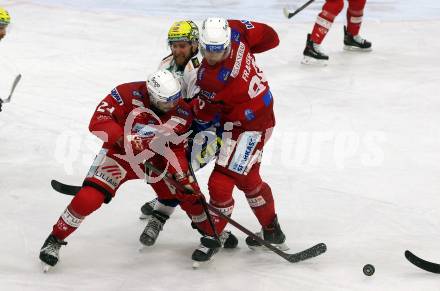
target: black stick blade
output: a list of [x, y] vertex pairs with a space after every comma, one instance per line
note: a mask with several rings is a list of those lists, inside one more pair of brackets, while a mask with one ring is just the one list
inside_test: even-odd
[[68, 185], [60, 182], [56, 180], [51, 180], [51, 185], [54, 190], [58, 192], [63, 194], [68, 195], [74, 196], [83, 187], [80, 186]]
[[440, 274], [440, 264], [435, 263], [424, 260], [420, 258], [408, 250], [405, 251], [405, 256], [409, 262], [423, 270], [433, 273]]
[[326, 252], [327, 248], [326, 244], [322, 243], [320, 243], [303, 251], [293, 254], [288, 255], [288, 256], [287, 260], [292, 263], [296, 263], [299, 262], [316, 257]]

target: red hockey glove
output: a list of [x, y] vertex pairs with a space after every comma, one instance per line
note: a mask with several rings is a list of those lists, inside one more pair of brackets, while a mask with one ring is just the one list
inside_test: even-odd
[[192, 175], [191, 175], [188, 170], [188, 173], [175, 173], [173, 176], [176, 181], [186, 190], [184, 191], [179, 191], [177, 188], [176, 195], [177, 199], [191, 204], [198, 202], [201, 197], [202, 196], [203, 196], [197, 183], [194, 179]]
[[193, 110], [195, 118], [196, 119], [203, 121], [212, 121], [217, 114], [221, 111], [221, 105], [217, 103], [211, 103], [210, 101], [200, 97], [198, 97], [193, 99], [191, 103]]

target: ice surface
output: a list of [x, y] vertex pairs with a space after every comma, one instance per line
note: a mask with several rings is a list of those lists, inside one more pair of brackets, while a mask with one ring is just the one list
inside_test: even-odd
[[[300, 65], [306, 34], [310, 31], [321, 3], [316, 3], [291, 20], [283, 18], [281, 10], [287, 1], [74, 1], [34, 1], [2, 1], [14, 18], [9, 33], [0, 44], [0, 95], [6, 97], [13, 79], [18, 72], [24, 74], [12, 100], [0, 114], [0, 290], [302, 290], [385, 290], [440, 290], [438, 276], [425, 273], [410, 265], [402, 255], [406, 248], [427, 259], [440, 261], [440, 223], [438, 213], [440, 202], [440, 110], [439, 89], [440, 79], [439, 2], [434, 0], [408, 1], [368, 1], [362, 35], [373, 42], [373, 52], [360, 54], [342, 51], [342, 27], [344, 16], [340, 15], [322, 47], [330, 56], [329, 67], [317, 68]], [[51, 190], [50, 179], [55, 178], [71, 184], [80, 184], [101, 143], [87, 131], [89, 119], [98, 102], [117, 84], [146, 78], [168, 52], [165, 39], [168, 28], [174, 20], [189, 17], [199, 20], [216, 13], [223, 16], [264, 20], [276, 28], [282, 41], [279, 47], [256, 58], [265, 73], [274, 95], [277, 124], [273, 137], [266, 148], [262, 172], [265, 179], [272, 187], [279, 217], [292, 251], [299, 251], [321, 241], [328, 243], [328, 252], [321, 257], [297, 264], [290, 264], [274, 254], [252, 252], [245, 246], [243, 233], [235, 231], [240, 241], [238, 250], [218, 253], [214, 261], [196, 271], [191, 269], [190, 254], [198, 242], [198, 235], [190, 228], [188, 218], [178, 209], [165, 227], [155, 246], [139, 254], [138, 238], [145, 224], [138, 220], [139, 207], [154, 194], [142, 181], [129, 182], [122, 187], [114, 201], [87, 218], [78, 231], [68, 238], [69, 244], [62, 249], [60, 264], [48, 274], [41, 273], [38, 258], [39, 248], [70, 199]], [[233, 218], [257, 232], [258, 225], [242, 194], [237, 191]], [[376, 266], [376, 273], [371, 277], [364, 276], [361, 269], [367, 262]], [[198, 175], [204, 191], [211, 167], [209, 167]]]

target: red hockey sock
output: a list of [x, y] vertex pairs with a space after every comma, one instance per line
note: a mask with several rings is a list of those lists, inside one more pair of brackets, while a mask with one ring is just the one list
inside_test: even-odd
[[101, 206], [104, 201], [104, 195], [99, 191], [94, 188], [86, 186], [81, 189], [75, 196], [72, 200], [70, 204], [64, 211], [53, 228], [52, 234], [59, 239], [63, 240], [67, 237], [79, 227], [85, 216], [90, 214]]
[[[214, 201], [211, 199], [210, 204], [223, 214], [230, 217], [232, 213], [234, 206], [234, 201], [232, 198], [228, 201], [223, 203], [219, 203]], [[220, 235], [228, 223], [226, 219], [222, 218], [214, 213], [210, 212], [213, 221], [216, 229], [216, 233]], [[210, 232], [212, 233], [212, 229], [209, 225]]]
[[365, 6], [366, 0], [349, 0], [349, 6], [347, 10], [347, 31], [350, 35], [355, 36], [359, 34], [360, 27], [362, 22], [363, 12], [363, 10]]
[[336, 16], [340, 13], [343, 8], [344, 4], [343, 0], [327, 0], [323, 6], [321, 13], [318, 16], [315, 24], [311, 34], [311, 40], [315, 43], [320, 45], [330, 28]]
[[270, 224], [273, 220], [276, 215], [275, 210], [274, 202], [272, 192], [270, 186], [264, 182], [252, 192], [246, 193], [246, 197], [249, 204], [255, 215], [262, 226], [264, 227]]
[[[200, 203], [191, 205], [187, 203], [182, 203], [181, 208], [186, 211], [188, 215], [199, 230], [208, 235], [213, 236], [214, 232], [209, 221], [206, 213]], [[210, 211], [210, 215], [215, 227], [217, 234], [221, 233], [225, 227], [227, 223], [227, 221], [219, 216]], [[230, 216], [232, 212], [234, 205], [234, 201], [232, 198], [229, 202], [221, 206], [211, 203], [210, 204], [223, 214]]]
[[[232, 212], [234, 205], [234, 201], [232, 197], [233, 188], [235, 187], [234, 179], [227, 175], [215, 169], [212, 173], [209, 180], [208, 184], [210, 196], [210, 204], [223, 214], [230, 216]], [[192, 216], [193, 222], [196, 222], [199, 229], [203, 230], [206, 234], [213, 235], [214, 233], [205, 213], [204, 214], [204, 210], [199, 216]], [[219, 235], [222, 232], [226, 225], [227, 221], [219, 216], [214, 214], [210, 212], [213, 221], [215, 225], [216, 230]]]

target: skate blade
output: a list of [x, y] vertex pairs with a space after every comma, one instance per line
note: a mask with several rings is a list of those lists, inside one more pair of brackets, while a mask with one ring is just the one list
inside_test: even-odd
[[140, 220], [149, 220], [151, 216], [152, 215], [149, 215], [141, 214], [139, 217]]
[[[262, 245], [260, 246], [249, 246], [248, 244], [249, 249], [250, 249], [254, 251], [271, 251], [268, 248]], [[283, 244], [273, 244], [271, 245], [282, 251], [286, 251], [290, 249], [286, 243], [281, 243]]]
[[300, 62], [305, 65], [320, 66], [327, 66], [328, 64], [328, 60], [322, 60], [313, 58], [308, 56], [304, 56], [303, 60]]
[[363, 49], [355, 46], [344, 45], [343, 49], [347, 51], [358, 52], [368, 52], [372, 51], [372, 50], [371, 46], [370, 48]]
[[146, 245], [141, 245], [138, 249], [139, 254], [140, 253], [142, 253], [148, 250], [146, 249], [148, 249], [151, 247]]
[[210, 264], [213, 260], [211, 257], [209, 260], [205, 261], [197, 261], [193, 260], [192, 263], [192, 269], [195, 270], [199, 269], [199, 268]]
[[53, 267], [43, 262], [41, 262], [41, 266], [43, 273], [46, 273]]

